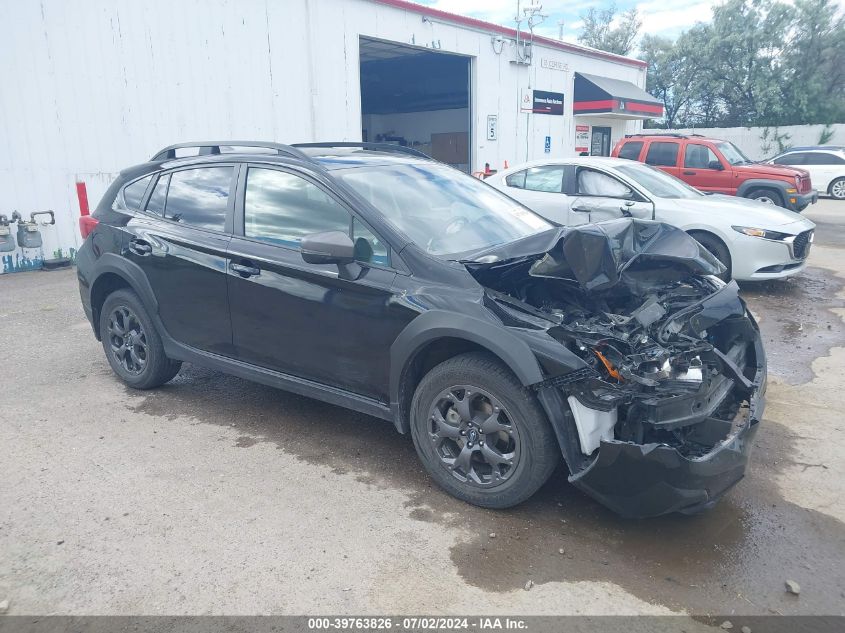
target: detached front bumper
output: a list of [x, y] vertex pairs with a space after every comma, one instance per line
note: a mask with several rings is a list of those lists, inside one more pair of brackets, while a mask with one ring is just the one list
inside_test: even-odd
[[655, 443], [643, 444], [614, 440], [602, 440], [595, 460], [586, 467], [568, 478], [574, 485], [624, 517], [642, 518], [677, 512], [692, 514], [710, 507], [744, 476], [753, 441], [764, 413], [767, 375], [764, 351], [756, 324], [750, 316], [754, 336], [753, 344], [757, 368], [747, 400], [748, 408], [744, 410], [744, 419], [732, 423], [731, 431], [725, 436], [723, 425], [731, 423], [708, 417], [694, 427], [701, 437], [722, 437], [707, 454], [689, 458], [672, 446]]
[[633, 518], [645, 518], [674, 512], [693, 513], [710, 507], [744, 476], [753, 439], [756, 433], [763, 407], [763, 397], [756, 398], [757, 412], [749, 416], [744, 425], [707, 455], [697, 458], [685, 458], [676, 448], [657, 444], [641, 445], [616, 441], [602, 441], [597, 459], [583, 471], [571, 477], [570, 482], [622, 516]]

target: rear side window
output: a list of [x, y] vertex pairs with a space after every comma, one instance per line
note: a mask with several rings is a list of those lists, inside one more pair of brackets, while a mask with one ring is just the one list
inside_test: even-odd
[[816, 152], [811, 153], [807, 153], [804, 164], [809, 165], [840, 165], [845, 164], [845, 158], [830, 153]]
[[211, 167], [185, 170], [174, 172], [170, 175], [170, 184], [167, 193], [164, 216], [173, 221], [203, 229], [223, 231], [231, 184], [233, 167]]
[[163, 215], [167, 191], [170, 178], [170, 174], [165, 174], [159, 178], [147, 204], [146, 211], [156, 215]]
[[675, 166], [677, 163], [679, 144], [675, 142], [652, 142], [649, 147], [645, 162], [650, 165], [659, 166]]
[[505, 179], [507, 186], [523, 189], [525, 186], [526, 170], [525, 170], [509, 175]]
[[637, 160], [643, 146], [643, 141], [631, 141], [623, 144], [619, 152], [618, 157], [624, 159]]
[[[329, 231], [342, 231], [348, 235], [350, 231], [351, 215], [340, 203], [314, 184], [296, 175], [272, 169], [250, 168], [247, 177], [244, 210], [244, 236], [283, 245], [297, 247], [304, 236], [313, 233]], [[375, 254], [376, 244], [373, 249]]]
[[124, 200], [127, 208], [135, 210], [139, 209], [145, 192], [152, 178], [152, 174], [127, 186], [123, 191]]
[[562, 193], [564, 166], [554, 166], [550, 165], [529, 168], [525, 173], [524, 189], [528, 190], [541, 192], [558, 193]]
[[784, 165], [800, 165], [805, 164], [805, 158], [809, 155], [804, 153], [791, 153], [777, 158], [773, 161], [775, 164]]

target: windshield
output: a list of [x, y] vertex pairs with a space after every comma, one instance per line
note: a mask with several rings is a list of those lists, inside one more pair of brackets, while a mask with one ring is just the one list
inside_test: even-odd
[[729, 142], [720, 142], [714, 144], [720, 151], [724, 157], [731, 165], [750, 164], [752, 161], [745, 156], [735, 145]]
[[648, 193], [656, 197], [678, 199], [698, 198], [704, 194], [676, 178], [656, 168], [643, 164], [620, 165], [615, 167], [618, 172], [638, 185]]
[[429, 253], [449, 258], [517, 240], [553, 228], [548, 222], [498, 191], [476, 179], [442, 164], [413, 164], [387, 165], [336, 170], [333, 174], [366, 199], [390, 221]]

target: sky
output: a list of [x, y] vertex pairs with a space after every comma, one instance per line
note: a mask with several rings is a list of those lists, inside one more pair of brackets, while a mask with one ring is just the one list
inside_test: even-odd
[[[619, 14], [631, 8], [637, 8], [643, 23], [641, 33], [656, 34], [675, 37], [699, 21], [710, 21], [711, 8], [721, 0], [644, 0], [616, 0], [616, 4]], [[559, 22], [563, 20], [563, 40], [575, 43], [583, 25], [581, 15], [592, 7], [603, 9], [611, 4], [610, 0], [534, 0], [543, 5], [542, 13], [549, 16], [534, 31], [540, 35], [557, 38], [559, 34]], [[419, 3], [446, 11], [480, 19], [511, 27], [515, 26], [514, 19], [516, 15], [517, 0], [413, 0]], [[527, 6], [531, 0], [521, 0], [521, 6]]]

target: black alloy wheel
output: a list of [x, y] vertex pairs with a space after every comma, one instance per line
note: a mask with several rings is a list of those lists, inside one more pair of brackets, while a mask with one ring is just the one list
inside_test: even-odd
[[439, 394], [431, 408], [429, 437], [440, 460], [456, 479], [467, 484], [483, 487], [496, 486], [506, 481], [515, 471], [520, 457], [519, 436], [518, 430], [511, 424], [509, 413], [498, 399], [487, 391], [471, 385], [455, 385], [444, 390]]
[[127, 306], [121, 305], [112, 310], [109, 316], [108, 327], [108, 336], [110, 349], [116, 361], [130, 374], [137, 375], [143, 372], [147, 364], [149, 352], [146, 335], [142, 325], [138, 318]]

